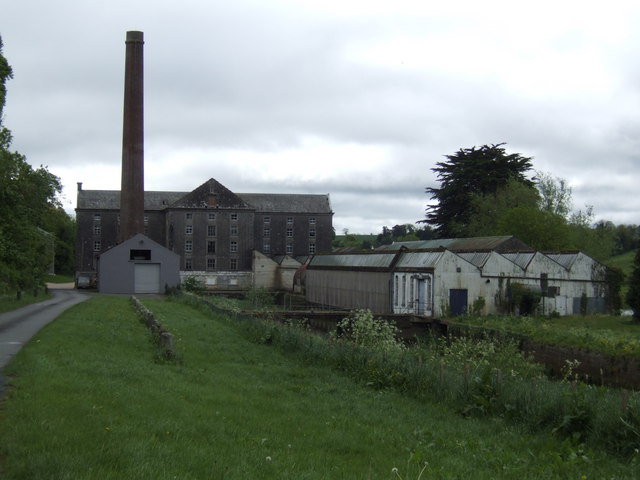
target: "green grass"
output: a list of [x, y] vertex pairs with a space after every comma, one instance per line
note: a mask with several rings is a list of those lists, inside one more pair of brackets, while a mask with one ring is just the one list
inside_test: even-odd
[[45, 282], [50, 283], [71, 283], [75, 282], [75, 279], [73, 275], [47, 275], [44, 280]]
[[562, 345], [599, 351], [609, 355], [640, 358], [640, 325], [633, 322], [630, 317], [622, 316], [567, 316], [551, 318], [541, 317], [483, 316], [479, 317], [467, 316], [455, 317], [454, 322], [480, 326], [508, 332], [527, 335], [536, 340], [553, 345]]
[[27, 292], [23, 294], [19, 300], [16, 297], [16, 293], [14, 292], [7, 294], [0, 294], [0, 313], [6, 312], [20, 308], [30, 304], [40, 302], [51, 297], [51, 295], [44, 292], [44, 290], [40, 290], [36, 296]]
[[165, 328], [174, 334], [177, 362], [158, 361], [149, 335], [125, 298], [97, 297], [76, 306], [40, 332], [5, 370], [9, 383], [0, 411], [0, 471], [9, 479], [258, 479], [398, 479], [391, 469], [396, 467], [403, 479], [415, 479], [427, 461], [422, 479], [582, 479], [586, 478], [631, 479], [640, 476], [640, 466], [635, 458], [621, 460], [591, 451], [549, 435], [525, 434], [500, 419], [464, 419], [446, 406], [418, 401], [390, 391], [377, 391], [355, 383], [329, 369], [306, 364], [268, 345], [249, 343], [227, 316], [212, 316], [174, 302], [144, 301]]
[[631, 273], [633, 269], [633, 262], [635, 257], [636, 251], [635, 250], [610, 258], [604, 262], [608, 265], [620, 268], [625, 274], [628, 278]]

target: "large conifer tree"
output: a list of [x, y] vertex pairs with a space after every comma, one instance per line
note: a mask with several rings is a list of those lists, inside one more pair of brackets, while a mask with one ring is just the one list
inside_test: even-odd
[[437, 203], [427, 207], [426, 222], [434, 226], [441, 237], [469, 236], [472, 232], [467, 229], [474, 211], [472, 203], [475, 196], [492, 194], [503, 188], [511, 181], [519, 182], [532, 189], [536, 189], [534, 182], [526, 177], [526, 173], [532, 169], [531, 158], [524, 157], [518, 153], [508, 154], [503, 147], [504, 143], [461, 149], [453, 155], [447, 155], [445, 162], [438, 162], [432, 170], [437, 173], [440, 188], [427, 188], [426, 190]]

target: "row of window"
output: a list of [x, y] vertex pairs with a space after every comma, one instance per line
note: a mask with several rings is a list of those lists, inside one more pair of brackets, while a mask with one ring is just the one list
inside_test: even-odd
[[[207, 270], [216, 270], [216, 257], [208, 257], [207, 260]], [[238, 258], [229, 258], [228, 270], [238, 270]], [[192, 258], [186, 256], [185, 261], [185, 270], [193, 270], [193, 265]]]
[[[94, 213], [93, 218], [94, 222], [101, 222], [101, 213]], [[208, 215], [208, 221], [216, 221], [216, 213], [209, 212]], [[238, 213], [230, 213], [230, 221], [238, 221]], [[263, 222], [267, 224], [271, 223], [271, 216], [263, 216]], [[185, 219], [189, 220], [193, 219], [193, 213], [188, 211], [185, 215]], [[309, 217], [309, 225], [316, 225], [316, 217]], [[287, 217], [287, 224], [291, 225], [294, 221], [294, 217]], [[148, 215], [144, 215], [144, 222], [148, 223], [149, 219]], [[119, 220], [119, 214], [118, 217]]]

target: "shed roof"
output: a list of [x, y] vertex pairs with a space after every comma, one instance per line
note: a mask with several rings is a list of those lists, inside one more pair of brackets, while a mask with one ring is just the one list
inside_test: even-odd
[[528, 245], [515, 237], [511, 236], [488, 236], [486, 237], [455, 238], [402, 242], [395, 242], [390, 245], [385, 245], [378, 248], [381, 250], [398, 250], [403, 247], [411, 249], [432, 249], [444, 247], [452, 251], [488, 251], [493, 250], [498, 251], [533, 250]]
[[535, 255], [536, 252], [510, 252], [508, 253], [503, 253], [502, 256], [506, 258], [521, 268], [525, 270]]
[[390, 268], [397, 253], [361, 253], [359, 254], [320, 254], [313, 257], [309, 264], [309, 268], [319, 267], [344, 268], [386, 269]]
[[444, 253], [441, 249], [437, 251], [403, 252], [395, 267], [399, 269], [424, 268], [434, 268]]
[[545, 253], [545, 255], [568, 270], [570, 270], [572, 266], [575, 262], [579, 254], [578, 252], [561, 252], [559, 253]]

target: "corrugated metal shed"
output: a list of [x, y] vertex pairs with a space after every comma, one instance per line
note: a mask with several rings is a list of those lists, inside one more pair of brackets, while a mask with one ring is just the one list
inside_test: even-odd
[[368, 253], [366, 254], [341, 254], [333, 255], [331, 254], [314, 256], [309, 264], [309, 268], [320, 267], [350, 268], [357, 269], [369, 269], [374, 268], [378, 269], [382, 268], [389, 269], [396, 255], [395, 253], [379, 254]]
[[459, 253], [457, 255], [475, 266], [479, 268], [483, 267], [491, 255], [491, 252], [465, 252]]
[[523, 242], [512, 236], [489, 236], [485, 237], [455, 238], [404, 242], [395, 242], [390, 245], [379, 246], [379, 250], [398, 250], [403, 247], [410, 249], [427, 249], [446, 248], [449, 250], [457, 252], [462, 251], [487, 251], [491, 250], [500, 251], [514, 251], [531, 250], [531, 248]]
[[575, 262], [578, 256], [578, 252], [574, 252], [568, 253], [547, 253], [546, 256], [562, 266], [569, 271]]
[[506, 258], [523, 269], [526, 269], [529, 264], [535, 255], [535, 252], [516, 252], [514, 253], [503, 253], [502, 256]]
[[434, 268], [435, 266], [445, 252], [439, 251], [431, 252], [403, 252], [396, 265], [396, 269], [401, 270], [401, 269], [424, 268]]

